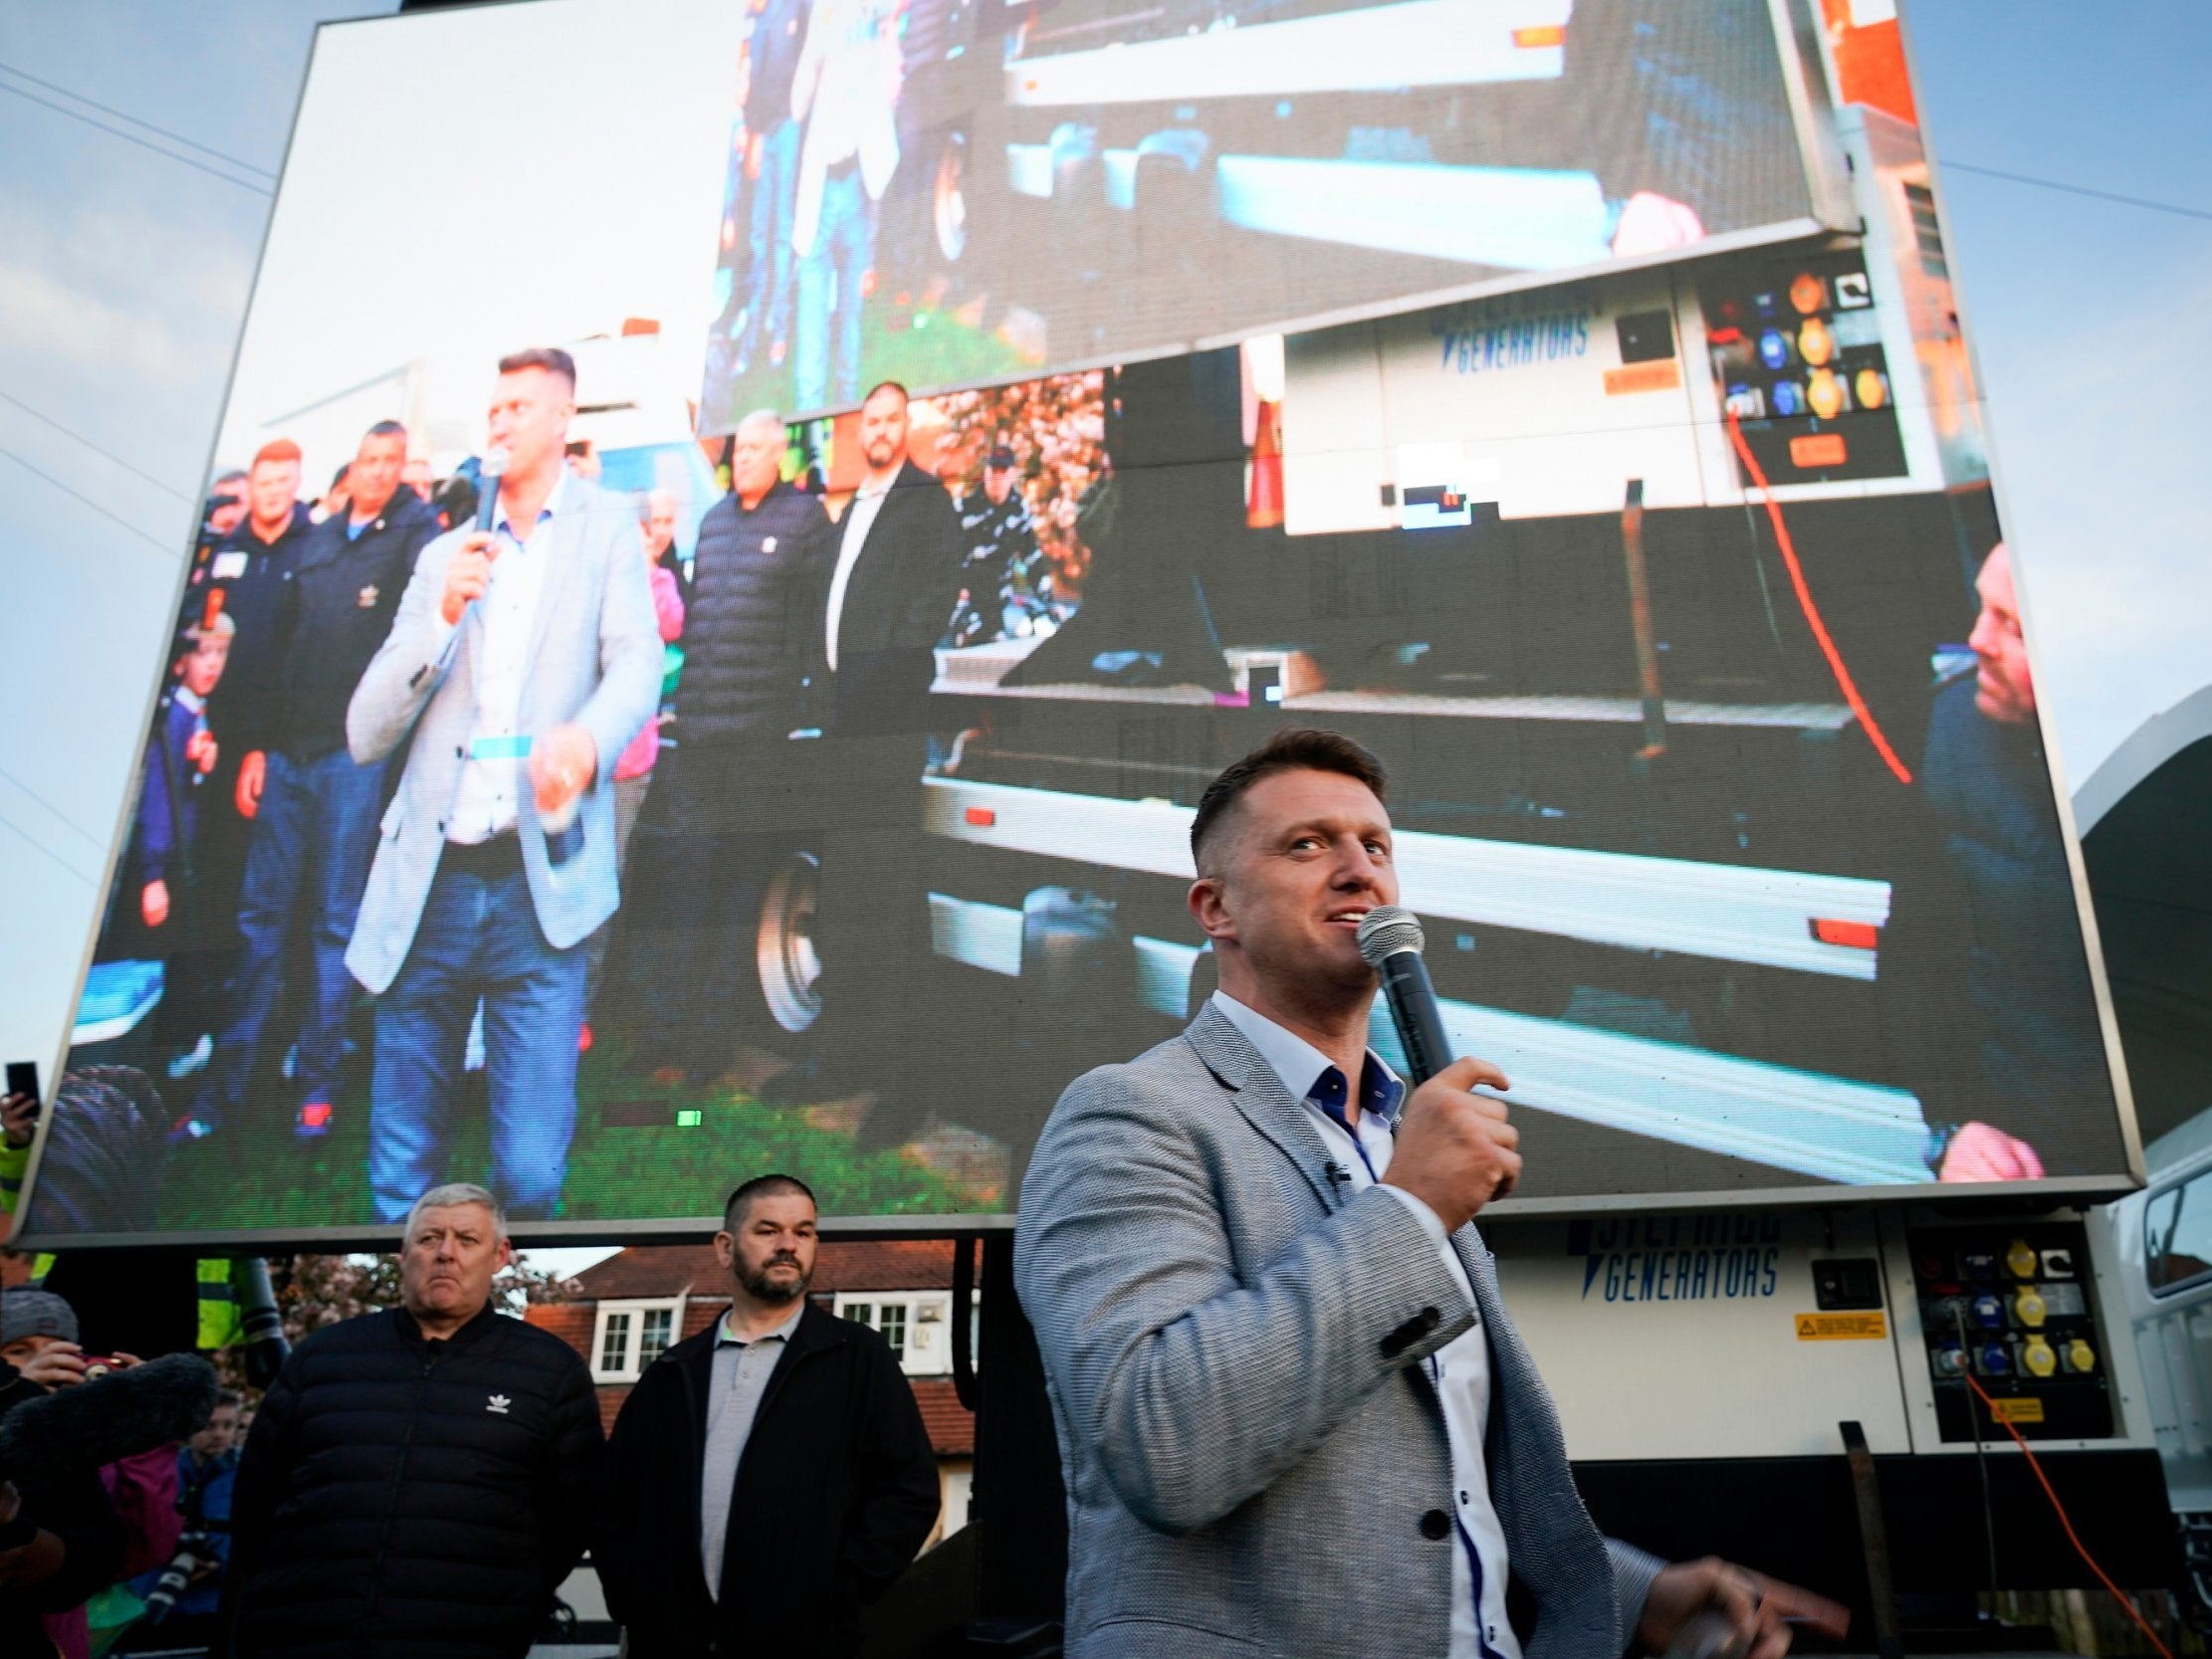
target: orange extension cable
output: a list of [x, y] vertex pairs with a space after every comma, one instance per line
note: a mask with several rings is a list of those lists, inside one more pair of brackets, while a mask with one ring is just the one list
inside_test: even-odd
[[1989, 1411], [1991, 1419], [2003, 1427], [2020, 1449], [2057, 1515], [2070, 1543], [2106, 1590], [2110, 1592], [2145, 1635], [2161, 1659], [2173, 1659], [2173, 1655], [2135, 1606], [2131, 1598], [2119, 1589], [2082, 1543], [2066, 1510], [2026, 1440], [2014, 1425], [1999, 1414], [1990, 1395], [1962, 1364], [1958, 1374]]
[[1801, 610], [1843, 695], [1882, 760], [1900, 783], [1911, 784], [1912, 774], [1886, 738], [1861, 695], [1815, 603], [1785, 521], [1768, 481], [1741, 432], [1738, 417], [1730, 410], [1725, 417], [1728, 434], [1736, 455], [1760, 493]]

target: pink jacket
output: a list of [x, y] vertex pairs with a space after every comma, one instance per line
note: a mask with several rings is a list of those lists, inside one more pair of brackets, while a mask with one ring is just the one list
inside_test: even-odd
[[[685, 609], [676, 575], [666, 567], [656, 565], [651, 572], [653, 598], [661, 637], [665, 643], [675, 642], [681, 635], [685, 618]], [[619, 757], [614, 775], [618, 781], [648, 774], [656, 763], [659, 744], [658, 709], [654, 717], [649, 719]]]

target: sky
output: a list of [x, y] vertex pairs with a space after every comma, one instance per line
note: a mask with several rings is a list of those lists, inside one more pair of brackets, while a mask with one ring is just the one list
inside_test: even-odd
[[[0, 959], [0, 1056], [58, 1060], [121, 818], [317, 21], [392, 10], [380, 0], [0, 1], [0, 579], [14, 622], [0, 741], [0, 881], [11, 947]], [[2200, 365], [2212, 356], [2212, 196], [2200, 82], [2212, 58], [2212, 8], [2191, 0], [2085, 9], [2075, 0], [1907, 0], [1904, 14], [1951, 256], [1986, 396], [1999, 491], [2067, 776], [2077, 786], [2137, 725], [2211, 680], [2212, 549], [2196, 499], [2205, 434]], [[256, 318], [239, 383], [257, 406], [294, 407], [393, 366], [383, 342], [390, 311], [423, 305], [461, 338], [499, 308], [504, 229], [553, 212], [590, 222], [577, 315], [512, 318], [524, 333], [574, 334], [650, 313], [677, 329], [697, 326], [700, 201], [720, 187], [714, 124], [664, 143], [626, 114], [646, 102], [711, 110], [732, 52], [657, 53], [676, 25], [731, 32], [739, 9], [709, 0], [534, 0], [549, 30], [578, 41], [561, 84], [481, 104], [483, 127], [542, 163], [532, 188], [502, 199], [451, 176], [423, 139], [424, 112], [473, 89], [484, 11], [411, 21], [425, 47], [386, 62], [377, 96], [301, 131], [302, 152], [333, 155], [341, 189], [283, 205], [272, 269], [332, 237], [354, 239], [386, 308], [347, 297], [361, 348], [305, 376], [299, 338], [278, 317]], [[385, 205], [397, 179], [434, 182], [441, 217], [395, 224]], [[396, 31], [332, 31], [332, 50], [382, 54]], [[580, 42], [609, 5], [626, 25]]]

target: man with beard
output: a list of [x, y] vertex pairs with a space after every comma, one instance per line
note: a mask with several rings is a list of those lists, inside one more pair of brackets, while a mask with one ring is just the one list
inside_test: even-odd
[[920, 1129], [929, 1106], [903, 1057], [925, 1051], [939, 1021], [915, 994], [932, 966], [928, 902], [923, 882], [922, 783], [938, 644], [960, 587], [960, 518], [943, 484], [911, 458], [908, 393], [887, 381], [869, 392], [858, 420], [864, 475], [822, 552], [819, 650], [830, 739], [811, 757], [825, 832], [817, 924], [823, 1017], [808, 1033], [814, 1056], [767, 1085], [772, 1098], [796, 1102], [867, 1090], [878, 1096], [859, 1130], [864, 1146], [896, 1145]]
[[792, 1175], [770, 1173], [745, 1182], [731, 1194], [713, 1249], [733, 1280], [729, 1313], [649, 1365], [617, 1417], [603, 1469], [594, 1554], [611, 1613], [626, 1629], [631, 1659], [851, 1654], [859, 1647], [859, 1607], [879, 1596], [914, 1557], [938, 1517], [940, 1499], [934, 1456], [911, 1389], [885, 1340], [871, 1328], [824, 1313], [805, 1299], [816, 1257], [816, 1205], [811, 1191]]

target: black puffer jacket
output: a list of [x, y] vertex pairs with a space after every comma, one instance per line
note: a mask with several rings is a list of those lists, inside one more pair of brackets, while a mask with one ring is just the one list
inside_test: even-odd
[[678, 741], [685, 748], [764, 738], [781, 739], [800, 723], [800, 685], [823, 651], [819, 565], [832, 530], [819, 501], [779, 481], [750, 513], [729, 495], [710, 509], [700, 523], [683, 642], [685, 660], [677, 697]]
[[318, 1332], [297, 1349], [266, 1396], [242, 1456], [233, 1509], [233, 1548], [223, 1623], [237, 1655], [344, 1659], [480, 1659], [526, 1653], [557, 1587], [582, 1555], [590, 1519], [586, 1509], [602, 1443], [594, 1390], [581, 1358], [556, 1337], [488, 1309], [447, 1341], [426, 1340], [404, 1310], [363, 1316]]

